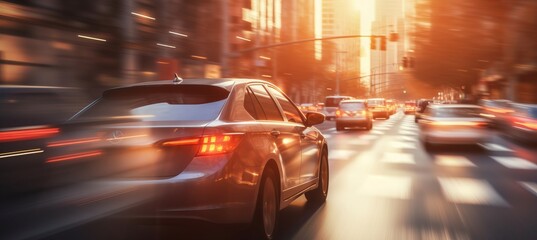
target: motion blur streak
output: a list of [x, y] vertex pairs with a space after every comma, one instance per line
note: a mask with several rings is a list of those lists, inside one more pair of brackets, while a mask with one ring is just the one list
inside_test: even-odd
[[18, 156], [34, 154], [42, 153], [44, 152], [42, 149], [38, 148], [34, 149], [32, 149], [16, 151], [12, 152], [0, 153], [0, 158], [6, 158]]
[[144, 137], [148, 136], [145, 134], [140, 135], [126, 136], [122, 137], [110, 138], [106, 139], [109, 141], [114, 141], [127, 139], [138, 138]]
[[14, 131], [0, 132], [0, 142], [7, 142], [12, 141], [27, 140], [43, 138], [50, 137], [60, 132], [58, 128], [40, 128], [38, 129], [16, 130]]
[[98, 138], [80, 138], [82, 139], [78, 139], [61, 141], [52, 142], [47, 145], [49, 147], [56, 147], [73, 145], [87, 143], [96, 142], [102, 140]]
[[64, 161], [77, 159], [90, 157], [97, 156], [102, 154], [102, 151], [96, 150], [98, 151], [93, 151], [80, 153], [65, 155], [48, 159], [46, 162], [49, 163]]

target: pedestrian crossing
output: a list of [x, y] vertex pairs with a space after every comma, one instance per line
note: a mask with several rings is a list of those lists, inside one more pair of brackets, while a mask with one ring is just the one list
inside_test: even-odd
[[[420, 142], [418, 141], [419, 129], [411, 116], [403, 116], [399, 118], [395, 117], [380, 123], [375, 123], [373, 130], [359, 135], [330, 133], [329, 138], [339, 137], [344, 146], [331, 146], [329, 159], [340, 161], [354, 161], [360, 152], [355, 150], [349, 150], [355, 147], [371, 148], [377, 143], [381, 144], [383, 151], [370, 160], [385, 167], [418, 166], [429, 159], [432, 167], [438, 170], [447, 169], [476, 169], [493, 166], [519, 171], [537, 171], [537, 165], [523, 156], [517, 156], [511, 148], [494, 143], [486, 143], [480, 144], [487, 154], [483, 156], [474, 157], [463, 154], [429, 153], [424, 157], [420, 150]], [[508, 201], [509, 197], [503, 195], [495, 189], [495, 185], [485, 179], [462, 177], [438, 176], [433, 178], [438, 185], [445, 200], [457, 204], [487, 206], [507, 208], [512, 207]], [[375, 173], [367, 175], [357, 188], [359, 195], [370, 197], [404, 200], [413, 198], [413, 188], [419, 183], [412, 176], [388, 175], [380, 175]], [[537, 199], [537, 183], [529, 181], [516, 181], [516, 184]], [[424, 180], [419, 178], [420, 183]]]

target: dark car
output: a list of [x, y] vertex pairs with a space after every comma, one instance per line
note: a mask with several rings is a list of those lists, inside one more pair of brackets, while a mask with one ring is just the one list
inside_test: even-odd
[[366, 100], [344, 100], [340, 102], [339, 107], [336, 112], [336, 131], [342, 130], [347, 127], [362, 127], [368, 130], [372, 129], [373, 123], [373, 114], [369, 111]]
[[[79, 202], [90, 202], [91, 212], [88, 216], [94, 217], [95, 206], [91, 204], [110, 202], [109, 212], [122, 211], [122, 216], [139, 218], [194, 219], [217, 223], [253, 223], [256, 239], [268, 239], [273, 237], [276, 228], [279, 211], [303, 194], [313, 203], [320, 204], [326, 200], [329, 179], [327, 143], [320, 131], [312, 126], [324, 122], [324, 114], [309, 112], [304, 115], [292, 101], [275, 85], [261, 80], [229, 79], [186, 79], [182, 81], [161, 81], [145, 83], [112, 89], [104, 92], [102, 97], [89, 105], [60, 127], [59, 134], [48, 142], [44, 164], [57, 185], [77, 184], [97, 180], [104, 187], [78, 188], [81, 200], [69, 195], [66, 205]], [[86, 205], [76, 205], [77, 216], [87, 216], [81, 213]], [[145, 197], [143, 202], [134, 201], [135, 198]], [[123, 201], [117, 202], [122, 195]]]
[[418, 100], [415, 113], [415, 119], [414, 117], [415, 123], [418, 123], [429, 104], [431, 104], [435, 101], [427, 99], [420, 99], [422, 100]]
[[503, 99], [484, 99], [479, 102], [479, 105], [483, 106], [484, 111], [482, 115], [491, 121], [491, 127], [499, 129], [504, 129], [509, 127], [508, 117], [513, 111], [511, 104], [511, 101]]
[[527, 104], [513, 103], [512, 106], [513, 111], [509, 113], [506, 119], [506, 126], [504, 130], [508, 136], [520, 141], [530, 144], [537, 144], [537, 104]]

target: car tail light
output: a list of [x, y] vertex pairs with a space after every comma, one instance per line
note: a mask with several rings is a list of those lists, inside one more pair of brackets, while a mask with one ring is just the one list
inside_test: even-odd
[[51, 137], [59, 133], [59, 129], [57, 128], [33, 128], [35, 129], [14, 130], [12, 131], [0, 132], [0, 142], [4, 142], [24, 140], [28, 140], [44, 138]]
[[429, 124], [439, 126], [467, 126], [482, 127], [487, 126], [487, 123], [485, 122], [480, 122], [462, 121], [447, 121], [443, 122], [435, 121], [431, 121], [433, 122], [429, 122]]
[[222, 154], [230, 152], [235, 149], [239, 142], [242, 137], [242, 134], [223, 134], [219, 135], [209, 135], [193, 138], [175, 139], [162, 142], [159, 146], [166, 147], [189, 146], [200, 146], [197, 154], [199, 156], [205, 155], [209, 155]]
[[341, 117], [341, 114], [342, 116], [341, 110], [336, 110], [336, 117]]
[[365, 116], [367, 113], [365, 110], [362, 110], [361, 113], [361, 115]]
[[518, 126], [524, 127], [528, 129], [537, 130], [537, 122], [533, 121], [515, 121], [515, 125]]

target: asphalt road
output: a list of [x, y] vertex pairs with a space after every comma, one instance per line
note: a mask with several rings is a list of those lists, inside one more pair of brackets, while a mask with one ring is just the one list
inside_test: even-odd
[[[279, 239], [537, 239], [537, 149], [507, 141], [494, 131], [488, 142], [476, 147], [447, 147], [427, 153], [417, 139], [418, 130], [412, 115], [397, 113], [387, 120], [377, 119], [372, 130], [351, 129], [337, 132], [333, 121], [328, 121], [319, 126], [329, 143], [330, 185], [328, 201], [321, 208], [308, 205], [304, 197], [299, 198], [280, 214]], [[162, 239], [242, 239], [245, 226], [225, 226], [188, 222], [168, 222], [136, 223], [113, 219], [96, 222], [55, 235], [50, 239]]]

